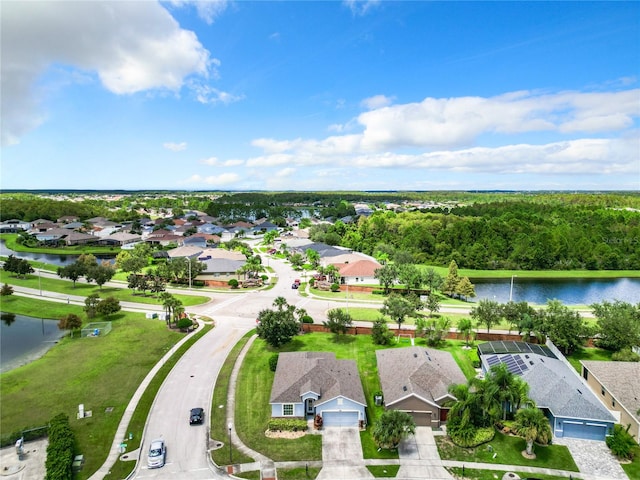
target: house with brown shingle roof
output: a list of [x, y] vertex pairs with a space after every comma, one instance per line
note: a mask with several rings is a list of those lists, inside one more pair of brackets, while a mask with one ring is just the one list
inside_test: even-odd
[[640, 362], [581, 361], [582, 367], [582, 376], [595, 395], [611, 410], [620, 414], [619, 423], [624, 427], [630, 424], [629, 434], [634, 435], [636, 442], [640, 437]]
[[314, 418], [316, 414], [321, 416], [325, 427], [337, 426], [363, 427], [366, 422], [366, 402], [362, 385], [355, 360], [336, 360], [334, 352], [281, 352], [279, 357], [270, 399], [272, 417], [285, 417]]
[[427, 426], [438, 427], [445, 423], [449, 408], [445, 405], [456, 398], [448, 392], [449, 385], [466, 383], [466, 377], [449, 352], [421, 347], [405, 347], [407, 348], [384, 349], [376, 351], [378, 371], [382, 389], [385, 409], [392, 409], [406, 412], [411, 415], [418, 426]]
[[379, 282], [375, 277], [375, 271], [382, 267], [379, 263], [373, 260], [363, 259], [365, 260], [359, 260], [353, 263], [337, 264], [336, 266], [338, 269], [341, 280], [341, 284], [355, 285], [362, 284], [378, 284]]

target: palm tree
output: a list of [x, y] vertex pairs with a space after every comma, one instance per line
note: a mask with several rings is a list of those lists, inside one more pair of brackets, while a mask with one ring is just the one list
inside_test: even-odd
[[552, 434], [549, 422], [542, 411], [534, 406], [530, 406], [516, 411], [514, 429], [516, 433], [524, 438], [526, 442], [526, 454], [530, 457], [534, 456], [533, 449], [533, 444], [536, 440], [542, 443], [547, 443], [551, 438]]
[[486, 380], [497, 387], [495, 390], [497, 398], [501, 404], [503, 420], [506, 420], [507, 410], [509, 405], [516, 408], [522, 403], [527, 402], [528, 384], [518, 376], [509, 371], [507, 365], [503, 363], [499, 363], [490, 369]]
[[470, 343], [475, 338], [475, 334], [473, 321], [469, 318], [462, 318], [458, 323], [457, 327], [459, 332], [460, 332], [465, 340], [467, 349]]

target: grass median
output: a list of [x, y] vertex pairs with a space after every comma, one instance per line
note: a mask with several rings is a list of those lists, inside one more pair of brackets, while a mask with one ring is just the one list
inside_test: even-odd
[[[71, 281], [47, 277], [41, 277], [33, 274], [29, 275], [25, 278], [18, 278], [7, 272], [0, 270], [0, 282], [16, 286], [25, 287], [45, 292], [53, 292], [71, 296], [81, 296], [86, 297], [92, 294], [96, 293], [102, 298], [112, 296], [123, 302], [128, 302], [157, 305], [162, 305], [162, 301], [154, 295], [147, 295], [133, 294], [129, 289], [106, 286], [100, 287], [94, 284], [90, 284], [82, 282], [76, 282], [75, 287]], [[209, 301], [209, 297], [203, 296], [179, 294], [174, 294], [174, 297], [180, 300], [185, 307], [203, 304]]]

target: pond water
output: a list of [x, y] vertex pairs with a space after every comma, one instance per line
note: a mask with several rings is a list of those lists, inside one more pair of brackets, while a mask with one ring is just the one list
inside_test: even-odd
[[[13, 255], [18, 258], [29, 260], [38, 261], [59, 266], [65, 266], [75, 262], [79, 256], [74, 254], [70, 255], [62, 255], [38, 253], [26, 252], [16, 252], [6, 247], [5, 242], [0, 240], [0, 256], [6, 256]], [[108, 255], [94, 255], [99, 262], [105, 260], [114, 261], [115, 255]]]
[[640, 302], [640, 278], [590, 279], [571, 278], [567, 279], [535, 279], [514, 277], [511, 291], [511, 278], [496, 280], [470, 279], [475, 286], [477, 297], [471, 300], [476, 302], [482, 299], [494, 300], [500, 303], [509, 302], [510, 294], [513, 301], [525, 301], [536, 304], [544, 304], [550, 299], [557, 299], [568, 305], [588, 305], [605, 301], [621, 300], [629, 303], [636, 304]]
[[36, 318], [6, 313], [1, 313], [0, 328], [0, 372], [5, 372], [34, 360], [42, 356], [62, 337], [68, 332], [58, 329], [56, 320]]

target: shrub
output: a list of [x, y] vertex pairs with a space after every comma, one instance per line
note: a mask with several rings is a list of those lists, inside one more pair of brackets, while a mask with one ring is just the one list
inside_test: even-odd
[[269, 359], [269, 367], [272, 372], [275, 372], [277, 368], [277, 366], [279, 355], [278, 353], [273, 353]]
[[72, 478], [72, 467], [74, 452], [75, 439], [69, 423], [69, 418], [63, 414], [59, 414], [51, 420], [49, 427], [49, 443], [47, 447], [46, 470], [46, 475], [45, 480], [67, 480]]
[[268, 430], [273, 431], [305, 431], [309, 428], [306, 420], [301, 418], [272, 418], [268, 423]]
[[302, 323], [306, 323], [310, 324], [314, 323], [314, 321], [312, 317], [308, 315], [305, 315], [301, 317], [301, 319]]
[[309, 280], [309, 283], [310, 287], [313, 287], [315, 283], [315, 280], [312, 276]]
[[181, 318], [177, 323], [177, 328], [181, 330], [186, 330], [193, 326], [194, 322], [189, 318]]
[[333, 293], [338, 292], [340, 289], [340, 287], [338, 283], [333, 283], [330, 288]]
[[453, 443], [458, 446], [465, 448], [472, 448], [492, 440], [495, 435], [495, 429], [492, 427], [483, 427], [477, 428], [470, 424], [463, 427], [462, 426], [454, 425], [453, 431], [451, 428], [451, 424], [447, 424], [447, 431]]
[[239, 283], [237, 279], [231, 279], [228, 281], [228, 285], [233, 289], [239, 288], [238, 287]]
[[614, 353], [613, 353], [611, 357], [613, 361], [640, 362], [640, 356], [629, 348], [626, 348]]
[[607, 445], [615, 456], [622, 459], [633, 460], [633, 450], [638, 445], [635, 441], [632, 435], [628, 433], [630, 425], [625, 428], [618, 424], [616, 424], [612, 435], [606, 437], [606, 443]]

